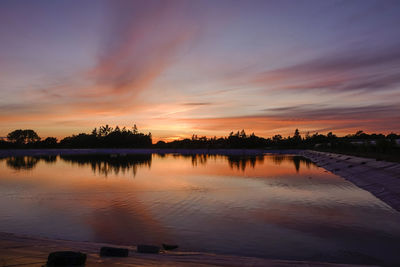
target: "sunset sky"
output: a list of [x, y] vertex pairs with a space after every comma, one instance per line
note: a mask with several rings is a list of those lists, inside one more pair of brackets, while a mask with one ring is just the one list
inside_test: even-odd
[[297, 127], [302, 132], [332, 132], [342, 135], [362, 130], [369, 132], [400, 132], [400, 1], [379, 0], [341, 1], [281, 1], [215, 1], [115, 1], [36, 1], [2, 0], [0, 4], [0, 137], [15, 129], [34, 129], [41, 137], [54, 136], [60, 138], [79, 132], [90, 132], [94, 127], [105, 124], [131, 127], [136, 123], [140, 131], [152, 133], [155, 140], [169, 140], [193, 135], [222, 136], [241, 129], [266, 137], [279, 133], [285, 135], [292, 134]]

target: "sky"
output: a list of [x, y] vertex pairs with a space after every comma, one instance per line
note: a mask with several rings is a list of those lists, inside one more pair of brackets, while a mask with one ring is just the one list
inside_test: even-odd
[[276, 134], [291, 135], [297, 127], [302, 134], [334, 132], [343, 135], [358, 131], [387, 133], [400, 131], [400, 1], [337, 0], [217, 1], [179, 1], [169, 0], [157, 1], [87, 0], [81, 1], [1, 0], [0, 5], [0, 138], [15, 129], [33, 129], [42, 137], [53, 136], [60, 138], [81, 132], [89, 132], [95, 127], [106, 124], [129, 128], [136, 124], [143, 133], [151, 132], [154, 140], [171, 140], [184, 138], [196, 134], [200, 136], [226, 136], [232, 131], [242, 130], [265, 138]]

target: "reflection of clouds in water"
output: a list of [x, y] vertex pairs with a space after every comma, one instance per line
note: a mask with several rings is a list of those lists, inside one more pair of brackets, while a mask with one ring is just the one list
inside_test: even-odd
[[171, 241], [166, 229], [152, 214], [145, 203], [137, 200], [135, 194], [130, 194], [128, 199], [121, 200], [115, 199], [111, 199], [101, 206], [104, 206], [93, 210], [89, 217], [87, 222], [90, 226], [93, 233], [94, 241], [128, 245], [144, 243], [157, 244], [160, 240]]
[[[315, 254], [314, 257], [319, 258], [323, 257], [325, 261], [335, 261], [339, 256], [342, 262], [357, 264], [383, 264], [379, 259], [384, 251], [388, 260], [394, 260], [393, 255], [396, 247], [398, 250], [398, 237], [392, 235], [393, 227], [398, 231], [399, 227], [394, 225], [389, 222], [376, 222], [376, 218], [388, 216], [387, 211], [371, 206], [358, 206], [356, 212], [353, 205], [330, 206], [306, 205], [302, 203], [289, 202], [291, 203], [276, 203], [273, 209], [258, 208], [251, 211], [248, 216], [254, 218], [269, 225], [274, 225], [285, 230], [296, 234], [300, 240], [308, 240], [308, 245], [318, 246], [320, 248], [324, 247], [325, 252], [334, 249], [334, 252], [321, 255]], [[375, 240], [385, 240], [380, 243], [382, 251], [377, 250], [375, 246]], [[358, 221], [361, 217], [365, 219], [362, 222]], [[321, 244], [320, 240], [328, 240]], [[387, 228], [381, 226], [386, 223]], [[363, 246], [363, 250], [358, 249]], [[335, 244], [333, 248], [331, 244]], [[346, 251], [351, 253], [347, 254]]]

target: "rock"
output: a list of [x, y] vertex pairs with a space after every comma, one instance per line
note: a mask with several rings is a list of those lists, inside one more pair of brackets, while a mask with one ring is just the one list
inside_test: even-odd
[[162, 246], [164, 249], [165, 250], [173, 250], [178, 248], [180, 246], [176, 245], [166, 244], [162, 244]]
[[86, 259], [86, 254], [80, 252], [68, 251], [56, 251], [58, 252], [53, 252], [49, 254], [47, 262], [47, 266], [78, 266], [85, 265]]
[[128, 257], [129, 253], [129, 250], [125, 248], [107, 247], [101, 247], [100, 252], [100, 256], [104, 257]]
[[138, 245], [137, 248], [137, 252], [142, 253], [150, 253], [155, 254], [159, 253], [160, 249], [160, 247], [151, 245]]

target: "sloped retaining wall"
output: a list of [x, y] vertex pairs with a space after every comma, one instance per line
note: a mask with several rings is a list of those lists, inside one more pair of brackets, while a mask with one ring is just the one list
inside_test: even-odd
[[398, 211], [400, 211], [400, 164], [392, 162], [378, 161], [374, 159], [363, 158], [351, 156], [331, 153], [307, 150], [297, 153], [311, 160], [319, 166], [350, 181], [359, 187], [370, 192], [372, 194]]

